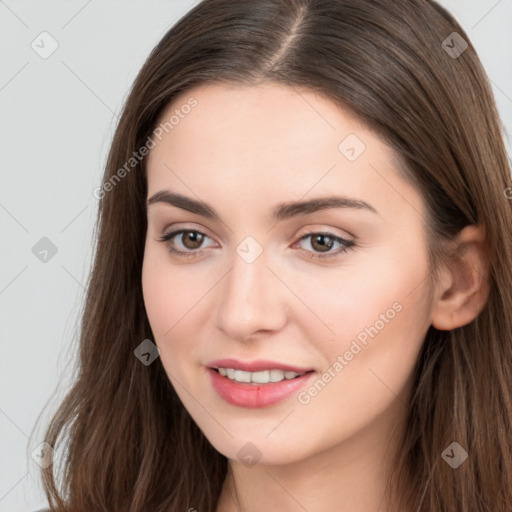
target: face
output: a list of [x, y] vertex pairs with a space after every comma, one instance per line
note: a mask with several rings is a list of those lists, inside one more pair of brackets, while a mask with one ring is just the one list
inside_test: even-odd
[[[412, 372], [430, 322], [430, 288], [425, 231], [425, 209], [420, 194], [399, 175], [395, 153], [372, 132], [328, 99], [309, 91], [268, 83], [248, 87], [213, 84], [192, 89], [175, 99], [162, 116], [163, 123], [179, 109], [179, 120], [158, 139], [148, 158], [148, 226], [142, 275], [145, 306], [162, 364], [181, 401], [214, 447], [232, 460], [249, 455], [260, 463], [287, 464], [331, 449], [367, 430], [376, 429], [410, 390]], [[288, 205], [331, 198], [341, 200], [293, 207]], [[213, 368], [253, 369], [255, 373], [217, 371]], [[209, 206], [203, 212], [189, 205], [196, 201]], [[173, 200], [170, 193], [187, 197], [191, 202]], [[286, 366], [295, 368], [300, 375], [284, 374]], [[229, 376], [242, 380], [261, 381], [236, 383]], [[262, 366], [243, 366], [262, 360]]]

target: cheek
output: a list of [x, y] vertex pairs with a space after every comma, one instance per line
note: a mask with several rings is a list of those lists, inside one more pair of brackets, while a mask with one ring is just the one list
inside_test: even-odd
[[208, 271], [203, 275], [197, 272], [191, 275], [190, 267], [186, 265], [172, 264], [169, 259], [168, 254], [156, 247], [148, 246], [145, 251], [142, 269], [142, 288], [146, 313], [155, 339], [154, 343], [158, 346], [162, 363], [166, 371], [172, 374], [184, 371], [188, 361], [192, 359], [200, 359], [197, 353], [200, 347], [193, 341], [201, 339], [196, 332], [204, 323], [204, 318], [200, 318], [202, 305], [201, 299], [214, 284], [213, 276], [208, 276]]
[[165, 251], [158, 251], [151, 247], [146, 247], [142, 271], [142, 288], [146, 312], [155, 339], [154, 341], [160, 351], [162, 362], [166, 368], [169, 357], [170, 340], [174, 338], [180, 326], [180, 320], [185, 314], [184, 307], [191, 302], [186, 296], [190, 287], [184, 286], [180, 283], [180, 273], [175, 271], [171, 273], [171, 267], [165, 257]]
[[142, 289], [147, 314], [155, 337], [160, 341], [170, 336], [174, 325], [186, 314], [186, 310], [192, 307], [196, 295], [194, 281], [190, 279], [190, 272], [186, 270], [186, 266], [171, 265], [168, 253], [160, 248], [149, 244], [145, 251], [142, 269]]
[[[354, 415], [354, 421], [366, 421], [369, 416], [385, 409], [408, 384], [429, 325], [428, 282], [428, 263], [420, 248], [409, 247], [410, 261], [404, 261], [388, 246], [371, 257], [359, 259], [357, 267], [346, 268], [333, 279], [331, 275], [325, 274], [325, 284], [318, 278], [314, 294], [309, 290], [308, 303], [312, 310], [320, 312], [319, 317], [335, 334], [324, 328], [325, 336], [314, 336], [312, 326], [318, 329], [319, 322], [310, 320], [296, 320], [302, 323], [303, 329], [311, 332], [310, 339], [314, 340], [323, 356], [325, 366], [320, 377], [329, 382], [324, 386], [320, 383], [301, 397], [303, 403], [316, 402], [315, 408], [319, 412], [339, 408], [349, 416], [359, 410], [360, 416]], [[304, 287], [300, 293], [307, 293]]]
[[[320, 292], [311, 298], [322, 313], [322, 318], [337, 334], [323, 338], [321, 349], [325, 355], [326, 365], [324, 371], [336, 377], [325, 376], [333, 384], [327, 384], [316, 404], [320, 410], [330, 404], [343, 409], [347, 414], [359, 410], [361, 414], [360, 421], [371, 411], [382, 411], [407, 386], [429, 325], [429, 297], [428, 265], [424, 254], [419, 250], [410, 252], [412, 263], [398, 259], [396, 252], [380, 253], [378, 260], [348, 271], [340, 277], [338, 286], [334, 286], [328, 294]], [[305, 395], [304, 402], [309, 398]]]
[[[390, 330], [389, 325], [416, 327], [415, 322], [423, 329], [428, 313], [425, 285], [428, 272], [428, 264], [420, 243], [417, 247], [410, 246], [398, 252], [393, 244], [389, 243], [378, 250], [369, 250], [347, 258], [346, 263], [338, 268], [319, 268], [311, 270], [306, 280], [302, 278], [295, 268], [295, 275], [286, 276], [287, 280], [294, 283], [294, 292], [301, 302], [294, 311], [296, 322], [302, 325], [304, 329], [317, 331], [315, 336], [311, 335], [312, 340], [323, 340], [327, 349], [348, 350], [352, 340], [359, 339], [364, 343], [365, 339], [371, 339], [368, 329], [374, 334], [376, 328], [379, 333]], [[407, 258], [402, 257], [405, 251]]]
[[[164, 271], [166, 268], [156, 264], [146, 251], [142, 272], [142, 285], [145, 308], [154, 338], [153, 342], [157, 345], [160, 353], [160, 360], [167, 375], [171, 382], [174, 380], [171, 378], [179, 372], [179, 368], [175, 365], [182, 359], [171, 354], [171, 344], [165, 340], [171, 339], [174, 336], [176, 328], [174, 326], [178, 320], [175, 316], [177, 308], [177, 301], [178, 293], [173, 293]], [[176, 349], [179, 353], [179, 347], [173, 346], [172, 351], [176, 356]]]

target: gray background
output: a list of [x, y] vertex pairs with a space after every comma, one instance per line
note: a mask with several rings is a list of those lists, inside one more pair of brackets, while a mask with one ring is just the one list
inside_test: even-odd
[[[42, 427], [69, 385], [76, 346], [73, 339], [77, 330], [85, 283], [91, 260], [92, 234], [98, 201], [91, 192], [99, 185], [113, 128], [129, 86], [150, 50], [177, 19], [198, 1], [118, 1], [109, 0], [69, 1], [44, 1], [0, 0], [0, 103], [2, 119], [0, 126], [0, 223], [2, 245], [0, 269], [0, 512], [32, 511], [46, 505], [36, 463], [30, 454], [42, 441]], [[512, 126], [512, 0], [447, 0], [442, 2], [461, 23], [475, 46], [491, 80], [501, 116], [509, 134], [506, 143], [510, 155]], [[31, 250], [44, 236], [51, 240], [58, 251], [44, 263]], [[57, 50], [45, 60], [30, 46], [34, 40], [40, 52], [49, 50], [51, 42], [37, 37], [46, 30], [58, 44]], [[46, 411], [38, 417], [56, 389]]]

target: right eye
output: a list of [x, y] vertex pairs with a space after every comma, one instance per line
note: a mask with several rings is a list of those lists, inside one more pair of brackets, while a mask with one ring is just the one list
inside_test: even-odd
[[[197, 256], [198, 250], [206, 238], [210, 238], [205, 234], [197, 230], [185, 229], [181, 229], [167, 233], [157, 240], [166, 243], [169, 252], [184, 257], [192, 257]], [[182, 248], [176, 250], [174, 237], [180, 242]], [[183, 235], [179, 237], [178, 235]]]

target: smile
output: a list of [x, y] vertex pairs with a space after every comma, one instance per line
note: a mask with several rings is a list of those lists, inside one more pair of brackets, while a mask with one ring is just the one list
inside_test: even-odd
[[280, 381], [293, 379], [305, 373], [299, 373], [291, 371], [284, 371], [279, 369], [275, 369], [252, 372], [240, 370], [236, 370], [232, 368], [217, 368], [218, 372], [223, 376], [240, 383], [267, 384], [271, 382], [280, 382]]
[[216, 369], [208, 368], [208, 374], [213, 388], [222, 399], [231, 405], [249, 408], [257, 408], [269, 406], [285, 400], [285, 399], [298, 392], [312, 379], [315, 373], [314, 371], [308, 371], [302, 374], [294, 372], [284, 372], [280, 370], [267, 370], [255, 372], [250, 372], [228, 368], [222, 368]]

